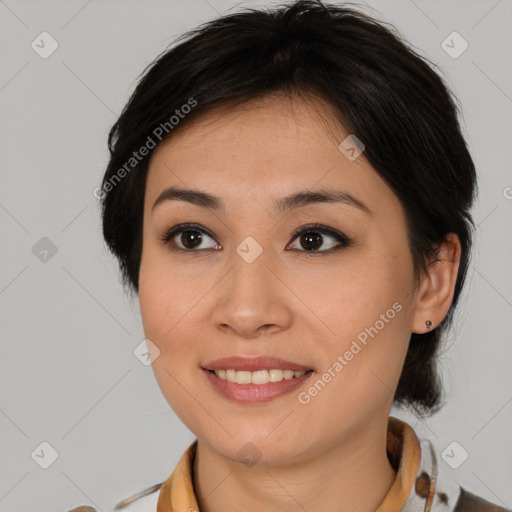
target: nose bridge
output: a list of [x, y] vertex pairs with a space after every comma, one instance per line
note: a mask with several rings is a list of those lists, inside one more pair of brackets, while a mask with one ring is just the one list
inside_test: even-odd
[[270, 248], [264, 249], [254, 237], [248, 236], [237, 245], [231, 255], [229, 265], [231, 269], [227, 276], [220, 293], [220, 299], [215, 307], [214, 322], [219, 326], [229, 326], [243, 336], [250, 337], [262, 326], [280, 326], [281, 328], [289, 322], [291, 316], [285, 303], [280, 289], [283, 285], [275, 276], [275, 272], [270, 269], [271, 265]]
[[269, 269], [270, 259], [270, 250], [268, 247], [264, 248], [253, 236], [247, 236], [235, 248], [231, 256], [232, 270], [229, 277], [230, 285], [230, 295], [234, 298], [235, 296], [245, 304], [247, 299], [252, 298], [250, 302], [253, 307], [257, 306], [261, 299], [265, 302], [272, 298], [266, 295], [272, 293], [269, 281], [272, 275]]

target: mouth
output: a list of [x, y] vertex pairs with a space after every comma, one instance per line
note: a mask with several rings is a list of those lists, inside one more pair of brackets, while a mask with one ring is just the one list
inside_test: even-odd
[[251, 404], [264, 403], [289, 394], [303, 385], [312, 378], [315, 369], [295, 362], [268, 355], [262, 355], [258, 357], [242, 357], [237, 355], [226, 357], [208, 362], [200, 367], [213, 389], [225, 398], [238, 403]]
[[229, 369], [225, 369], [211, 370], [204, 368], [202, 368], [222, 380], [232, 383], [243, 384], [250, 384], [261, 385], [288, 380], [297, 379], [305, 375], [313, 372], [313, 369], [297, 371], [289, 369], [271, 368], [273, 369], [264, 369], [253, 371]]
[[264, 404], [278, 398], [290, 395], [293, 391], [297, 390], [313, 377], [314, 369], [300, 370], [283, 369], [279, 368], [261, 369], [253, 371], [243, 370], [236, 370], [231, 368], [214, 370], [201, 367], [202, 372], [213, 389], [221, 396], [233, 402], [250, 405]]

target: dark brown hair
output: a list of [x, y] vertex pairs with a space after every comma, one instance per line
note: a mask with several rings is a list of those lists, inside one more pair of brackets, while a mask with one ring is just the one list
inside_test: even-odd
[[[364, 156], [399, 198], [406, 212], [409, 243], [413, 261], [416, 287], [432, 261], [437, 257], [436, 249], [447, 233], [455, 233], [461, 242], [461, 259], [452, 304], [442, 323], [426, 334], [413, 333], [394, 399], [396, 404], [409, 406], [419, 416], [431, 415], [440, 409], [442, 388], [436, 366], [436, 356], [443, 336], [450, 324], [467, 274], [474, 227], [470, 212], [476, 191], [475, 168], [459, 125], [457, 100], [430, 62], [412, 49], [392, 26], [343, 5], [331, 5], [316, 1], [302, 0], [270, 9], [247, 9], [215, 19], [181, 36], [144, 70], [135, 90], [109, 134], [110, 160], [104, 176], [100, 195], [104, 238], [109, 248], [119, 261], [123, 283], [137, 294], [142, 245], [143, 206], [148, 163], [155, 146], [202, 114], [218, 106], [229, 108], [276, 93], [322, 100], [331, 107], [333, 117], [365, 144]], [[133, 152], [144, 146], [150, 148], [145, 157], [135, 159]]]

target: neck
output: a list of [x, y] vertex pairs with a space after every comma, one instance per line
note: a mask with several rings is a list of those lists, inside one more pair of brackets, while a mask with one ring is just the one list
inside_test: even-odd
[[286, 510], [293, 512], [321, 512], [328, 510], [339, 512], [359, 511], [364, 512], [375, 512], [387, 494], [396, 476], [386, 454], [387, 421], [384, 430], [381, 423], [370, 429], [359, 432], [335, 446], [326, 446], [316, 451], [314, 456], [306, 457], [292, 464], [267, 464], [262, 460], [250, 467], [223, 456], [213, 450], [199, 440], [193, 465], [195, 494], [201, 512], [238, 512], [242, 510], [249, 512], [265, 510], [269, 512]]

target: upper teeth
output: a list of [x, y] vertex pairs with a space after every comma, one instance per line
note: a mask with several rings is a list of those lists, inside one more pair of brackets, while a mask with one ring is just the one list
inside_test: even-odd
[[231, 369], [225, 370], [215, 370], [215, 375], [221, 379], [242, 384], [265, 384], [271, 382], [278, 382], [284, 379], [289, 380], [293, 378], [297, 378], [305, 374], [307, 371], [299, 371], [276, 369], [253, 371], [238, 371]]

